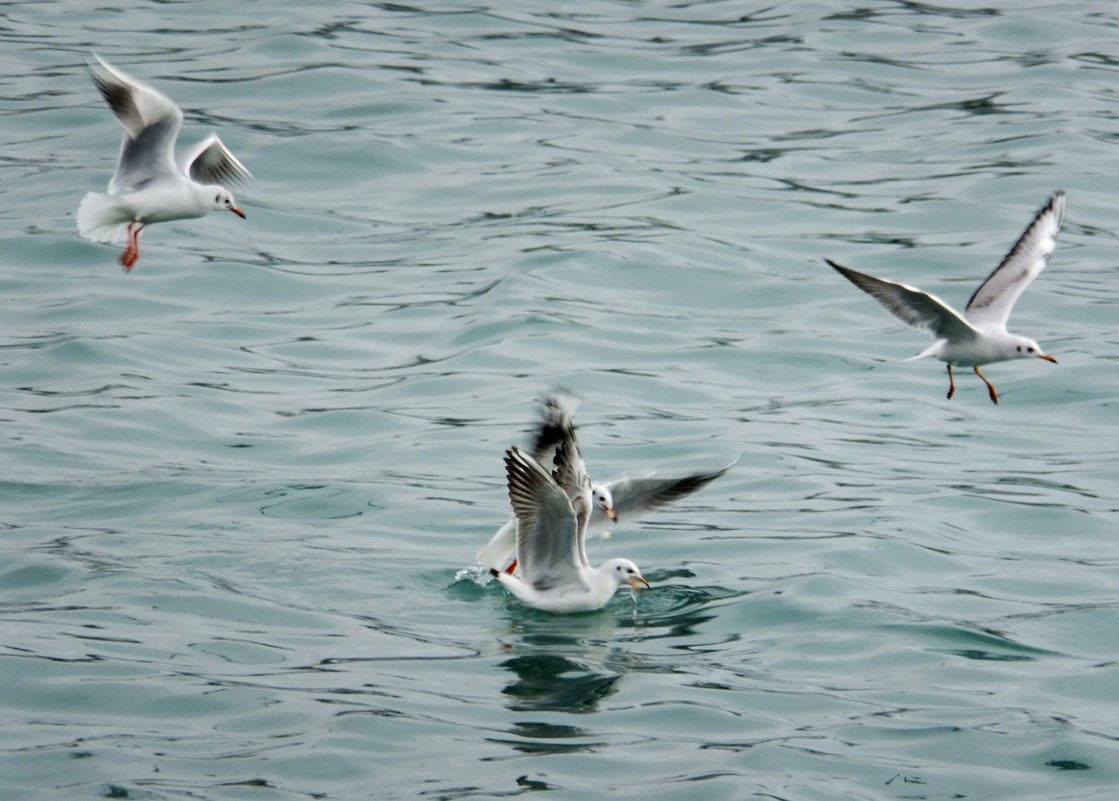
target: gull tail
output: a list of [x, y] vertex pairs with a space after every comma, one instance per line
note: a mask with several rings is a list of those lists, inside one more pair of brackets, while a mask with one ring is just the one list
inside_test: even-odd
[[110, 244], [125, 244], [128, 239], [127, 225], [133, 220], [131, 210], [120, 200], [101, 193], [90, 192], [83, 199], [79, 207], [76, 218], [79, 233], [82, 237], [92, 241]]
[[516, 540], [517, 524], [515, 519], [507, 522], [493, 537], [490, 542], [477, 553], [476, 558], [478, 562], [491, 569], [501, 570], [516, 551]]
[[947, 344], [947, 340], [943, 339], [938, 339], [925, 349], [916, 355], [902, 360], [908, 362], [932, 356], [938, 356], [943, 346]]

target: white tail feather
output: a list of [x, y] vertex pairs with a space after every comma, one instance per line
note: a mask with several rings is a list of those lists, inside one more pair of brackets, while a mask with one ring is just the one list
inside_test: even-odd
[[76, 218], [79, 235], [92, 241], [110, 244], [125, 244], [128, 239], [128, 223], [132, 221], [132, 214], [128, 206], [118, 199], [100, 193], [90, 192], [83, 199], [79, 207]]
[[488, 568], [499, 570], [503, 569], [511, 554], [515, 554], [517, 524], [515, 519], [509, 521], [498, 531], [487, 545], [476, 554], [476, 559]]
[[931, 356], [935, 356], [939, 355], [941, 349], [948, 341], [944, 339], [939, 339], [935, 341], [928, 347], [916, 355], [907, 358], [902, 361], [912, 361]]

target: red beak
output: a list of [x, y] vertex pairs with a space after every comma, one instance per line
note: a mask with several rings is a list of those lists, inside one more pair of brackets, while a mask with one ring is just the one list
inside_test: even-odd
[[240, 208], [236, 207], [229, 207], [230, 211], [238, 216], [243, 219], [246, 219], [246, 215], [244, 213]]

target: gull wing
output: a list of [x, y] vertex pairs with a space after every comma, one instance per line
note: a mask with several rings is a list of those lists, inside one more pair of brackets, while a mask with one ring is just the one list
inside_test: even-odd
[[591, 481], [586, 471], [586, 466], [576, 441], [572, 438], [563, 440], [556, 449], [554, 458], [552, 476], [561, 489], [571, 498], [585, 490], [589, 492], [591, 488]]
[[1038, 213], [999, 265], [976, 290], [965, 308], [965, 319], [976, 325], [996, 325], [1004, 328], [1016, 301], [1047, 264], [1055, 247], [1057, 235], [1062, 226], [1065, 209], [1065, 193], [1058, 190]]
[[175, 174], [174, 147], [182, 122], [182, 114], [178, 107], [164, 95], [113, 67], [94, 53], [94, 60], [88, 63], [93, 81], [125, 130], [116, 171], [109, 185], [110, 194], [114, 195], [141, 187], [156, 178]]
[[[614, 507], [619, 521], [640, 515], [676, 501], [702, 488], [724, 474], [737, 463], [737, 459], [719, 470], [676, 477], [658, 477], [654, 475], [616, 480], [605, 485], [613, 497]], [[592, 512], [590, 526], [597, 527], [610, 524], [609, 519], [602, 510], [596, 507]]]
[[[563, 440], [556, 449], [552, 474], [553, 479], [566, 494], [569, 500], [573, 500], [577, 495], [584, 495], [589, 508], [594, 505], [590, 502], [592, 487], [592, 483], [586, 472], [586, 468], [576, 441], [572, 438]], [[590, 564], [585, 549], [585, 537], [590, 515], [586, 514], [580, 519], [577, 512], [577, 544], [579, 561], [584, 568], [589, 568]]]
[[235, 185], [247, 183], [253, 176], [249, 171], [224, 145], [215, 133], [184, 152], [179, 159], [179, 166], [182, 172], [198, 183], [204, 184]]
[[[542, 467], [554, 465], [556, 453], [560, 444], [566, 441], [575, 442], [575, 429], [572, 418], [577, 402], [573, 395], [561, 391], [541, 401], [540, 420], [534, 434], [530, 457]], [[502, 526], [491, 539], [476, 555], [477, 560], [491, 569], [500, 569], [516, 551], [517, 521], [515, 517]], [[585, 465], [581, 468], [585, 475]]]
[[527, 583], [539, 589], [544, 589], [557, 583], [588, 586], [580, 558], [582, 536], [575, 512], [565, 492], [535, 460], [514, 446], [506, 451], [505, 460], [509, 497], [517, 522], [517, 555], [520, 574]]
[[536, 461], [545, 467], [553, 465], [556, 450], [560, 443], [566, 440], [576, 441], [575, 426], [573, 420], [573, 415], [578, 404], [577, 399], [568, 393], [561, 391], [543, 399], [540, 411], [540, 421], [534, 433], [531, 454]]
[[831, 260], [825, 261], [858, 287], [869, 294], [896, 317], [912, 327], [930, 332], [938, 338], [956, 341], [966, 341], [977, 336], [977, 330], [953, 309], [935, 296], [910, 286], [889, 281], [850, 269]]

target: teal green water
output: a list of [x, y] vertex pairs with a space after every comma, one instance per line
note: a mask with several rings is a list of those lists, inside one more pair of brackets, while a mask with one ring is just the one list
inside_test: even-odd
[[[80, 3], [69, 0], [0, 9], [0, 218], [0, 404], [4, 469], [0, 486], [0, 796], [23, 799], [475, 799], [541, 792], [554, 799], [1112, 799], [1119, 781], [1119, 642], [1115, 175], [1119, 172], [1119, 23], [1113, 3], [987, 4], [861, 3], [540, 4]], [[592, 560], [625, 555], [640, 564], [654, 588], [589, 615], [558, 618], [520, 608], [501, 588], [460, 573], [507, 514], [501, 453], [526, 438], [539, 396], [560, 385], [580, 394], [581, 445], [595, 476], [739, 465], [701, 492], [592, 544]], [[103, 188], [114, 166], [120, 131], [84, 73], [90, 48], [173, 97], [185, 110], [184, 144], [215, 130], [257, 177], [238, 197], [249, 219], [219, 216], [151, 227], [132, 275], [117, 267], [118, 250], [78, 239], [73, 215], [83, 193]], [[900, 361], [927, 345], [823, 264], [826, 257], [924, 288], [961, 305], [1055, 188], [1068, 191], [1069, 214], [1052, 263], [1018, 304], [1011, 328], [1035, 338], [1061, 363], [1006, 363], [985, 369], [1003, 396], [997, 408], [967, 370], [951, 403], [941, 363]]]

